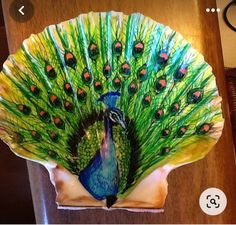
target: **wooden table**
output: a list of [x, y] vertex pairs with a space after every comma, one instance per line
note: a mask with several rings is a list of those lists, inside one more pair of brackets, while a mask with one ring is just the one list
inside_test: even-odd
[[[140, 213], [135, 213], [123, 211], [116, 211], [90, 210], [78, 211], [58, 210], [54, 202], [55, 198], [55, 194], [46, 170], [39, 165], [34, 163], [28, 162], [28, 169], [29, 173], [37, 223], [154, 223], [236, 223], [236, 173], [233, 142], [230, 124], [222, 60], [222, 53], [219, 32], [217, 17], [216, 13], [206, 13], [205, 8], [217, 7], [214, 0], [145, 0], [101, 0], [97, 1], [91, 0], [56, 0], [34, 0], [35, 14], [31, 20], [25, 23], [19, 23], [14, 21], [8, 13], [9, 7], [11, 0], [2, 0], [10, 52], [13, 53], [20, 47], [21, 42], [31, 34], [40, 32], [45, 26], [69, 19], [75, 17], [81, 13], [92, 11], [105, 11], [109, 10], [122, 11], [127, 14], [137, 11], [151, 17], [157, 21], [168, 25], [183, 35], [197, 49], [204, 55], [206, 60], [213, 66], [213, 70], [217, 77], [217, 81], [223, 101], [223, 105], [225, 121], [225, 128], [221, 139], [214, 150], [203, 160], [183, 167], [175, 170], [168, 176], [169, 188], [169, 192], [165, 206], [165, 212], [160, 214]], [[198, 202], [199, 197], [202, 191], [209, 187], [217, 187], [223, 190], [227, 196], [228, 200], [228, 205], [225, 211], [221, 215], [215, 216], [209, 216], [203, 213], [200, 208]]]

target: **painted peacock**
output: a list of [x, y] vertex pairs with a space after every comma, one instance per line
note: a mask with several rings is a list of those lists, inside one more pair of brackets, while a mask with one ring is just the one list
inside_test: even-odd
[[115, 207], [124, 208], [159, 208], [163, 206], [167, 190], [166, 176], [173, 169], [181, 165], [195, 161], [205, 156], [217, 141], [221, 134], [223, 122], [219, 95], [212, 70], [197, 51], [175, 31], [140, 14], [136, 13], [127, 16], [118, 12], [95, 13], [91, 12], [65, 22], [47, 27], [43, 32], [35, 35], [24, 41], [21, 48], [5, 62], [0, 77], [0, 137], [10, 146], [11, 150], [21, 157], [41, 163], [48, 169], [52, 183], [56, 186], [58, 205]]

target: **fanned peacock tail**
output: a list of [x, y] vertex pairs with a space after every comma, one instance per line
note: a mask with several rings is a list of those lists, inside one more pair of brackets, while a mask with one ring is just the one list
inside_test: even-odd
[[128, 16], [115, 12], [82, 14], [77, 18], [55, 25], [49, 26], [41, 33], [32, 36], [23, 42], [22, 46], [18, 52], [8, 58], [0, 75], [0, 136], [7, 143], [16, 154], [28, 159], [44, 163], [52, 161], [63, 166], [73, 174], [78, 175], [90, 165], [101, 146], [104, 135], [104, 116], [107, 106], [104, 102], [98, 100], [105, 94], [120, 93], [115, 106], [124, 114], [127, 130], [116, 124], [112, 125], [113, 139], [119, 176], [118, 187], [118, 196], [125, 196], [145, 177], [160, 166], [170, 163], [176, 166], [202, 158], [209, 150], [193, 152], [190, 147], [206, 139], [210, 144], [220, 137], [222, 126], [222, 118], [220, 100], [211, 67], [204, 61], [203, 57], [184, 40], [181, 35], [167, 27], [137, 13]]

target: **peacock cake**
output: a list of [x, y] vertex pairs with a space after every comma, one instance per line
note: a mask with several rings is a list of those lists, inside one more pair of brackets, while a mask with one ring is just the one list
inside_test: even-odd
[[75, 207], [80, 209], [89, 207], [118, 208], [133, 210], [155, 210], [163, 207], [167, 193], [167, 176], [170, 171], [177, 167], [203, 158], [215, 145], [221, 134], [223, 127], [221, 103], [212, 69], [204, 60], [203, 56], [199, 53], [179, 34], [168, 27], [138, 13], [128, 14], [113, 12], [83, 14], [74, 19], [47, 27], [44, 31], [25, 40], [19, 50], [7, 59], [0, 74], [0, 137], [16, 155], [39, 163], [45, 166], [49, 172], [51, 181], [55, 187], [57, 195], [56, 200], [59, 207]]

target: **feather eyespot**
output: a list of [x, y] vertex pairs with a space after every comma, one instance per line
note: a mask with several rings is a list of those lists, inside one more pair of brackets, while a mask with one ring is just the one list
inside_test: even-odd
[[95, 91], [99, 92], [100, 91], [102, 90], [102, 83], [99, 81], [95, 81], [94, 83], [94, 87]]
[[86, 92], [81, 88], [78, 88], [77, 93], [77, 97], [79, 101], [81, 101], [85, 100], [86, 96]]
[[86, 83], [91, 83], [92, 79], [91, 73], [89, 72], [87, 68], [85, 68], [82, 73], [82, 80]]
[[187, 126], [184, 126], [180, 127], [177, 131], [177, 137], [182, 137], [187, 131]]
[[36, 85], [32, 85], [30, 88], [30, 92], [34, 94], [34, 95], [38, 95], [40, 91], [40, 90]]
[[197, 134], [205, 134], [209, 132], [212, 127], [212, 124], [206, 123], [205, 123], [201, 125], [197, 128]]
[[164, 114], [164, 113], [163, 109], [160, 108], [156, 110], [155, 114], [155, 118], [158, 120], [162, 118]]
[[65, 63], [67, 66], [72, 68], [75, 69], [77, 62], [76, 58], [75, 57], [72, 52], [66, 51], [64, 57]]
[[121, 87], [121, 79], [119, 77], [115, 77], [113, 80], [113, 86], [117, 89]]
[[32, 132], [31, 130], [31, 136], [34, 138], [32, 139], [39, 140], [41, 139], [41, 136], [37, 131], [33, 130]]
[[173, 116], [174, 115], [180, 110], [180, 103], [176, 102], [174, 102], [170, 107], [170, 112]]
[[62, 104], [61, 103], [59, 99], [55, 94], [51, 94], [49, 97], [50, 103], [54, 106], [58, 107]]
[[136, 58], [140, 57], [143, 53], [144, 49], [144, 45], [143, 42], [139, 41], [135, 41], [133, 45], [133, 56]]
[[147, 67], [145, 63], [144, 65], [139, 68], [137, 72], [137, 77], [142, 81], [146, 80], [147, 76]]
[[57, 128], [64, 129], [64, 127], [65, 125], [63, 120], [59, 117], [55, 117], [54, 120], [54, 124], [55, 124]]
[[105, 77], [110, 77], [111, 76], [112, 68], [111, 70], [111, 66], [108, 62], [104, 65], [103, 69], [103, 73]]
[[31, 108], [25, 105], [21, 104], [20, 103], [17, 107], [19, 111], [23, 113], [25, 115], [29, 115], [31, 112]]
[[168, 147], [163, 147], [165, 148], [162, 148], [159, 154], [161, 156], [163, 156], [171, 151], [172, 150]]
[[128, 62], [124, 62], [121, 66], [121, 73], [124, 75], [130, 75], [131, 74], [131, 70], [130, 65]]
[[50, 122], [50, 117], [48, 113], [49, 112], [47, 112], [43, 110], [39, 110], [39, 112], [38, 113], [41, 120], [46, 122]]
[[56, 132], [52, 131], [47, 131], [48, 134], [50, 138], [53, 142], [57, 142], [59, 138], [59, 136]]
[[129, 86], [128, 90], [129, 94], [133, 95], [134, 94], [136, 93], [138, 89], [137, 85], [135, 81], [132, 81]]
[[175, 82], [176, 81], [180, 81], [186, 76], [188, 69], [187, 71], [187, 67], [183, 67], [179, 69], [174, 75]]
[[67, 94], [69, 95], [73, 94], [73, 90], [71, 84], [69, 83], [65, 83], [64, 85], [64, 89]]
[[98, 58], [99, 54], [99, 50], [97, 44], [96, 44], [93, 42], [91, 42], [88, 48], [89, 57], [94, 60], [96, 60]]
[[58, 154], [54, 151], [50, 150], [49, 149], [48, 154], [51, 158], [57, 158], [58, 156]]
[[74, 104], [66, 100], [64, 103], [64, 107], [66, 110], [66, 111], [70, 112], [74, 111]]
[[23, 135], [17, 132], [15, 134], [14, 132], [12, 139], [13, 137], [13, 140], [17, 143], [22, 143], [24, 139]]
[[170, 129], [166, 128], [167, 129], [162, 130], [161, 135], [162, 138], [168, 137], [170, 134]]
[[51, 80], [55, 79], [57, 76], [57, 75], [54, 69], [51, 64], [46, 63], [45, 66], [45, 72], [48, 78]]
[[167, 84], [167, 82], [165, 78], [164, 77], [160, 77], [156, 82], [155, 87], [157, 93], [159, 93], [165, 89]]
[[166, 64], [168, 60], [169, 56], [168, 57], [167, 51], [163, 50], [161, 50], [158, 55], [157, 60], [159, 64]]
[[149, 94], [146, 94], [143, 98], [142, 102], [144, 106], [149, 106], [151, 104], [152, 98]]
[[122, 43], [119, 41], [115, 41], [113, 44], [112, 50], [113, 48], [113, 54], [117, 56], [120, 56], [122, 53]]
[[194, 104], [198, 103], [202, 100], [203, 96], [203, 89], [197, 88], [194, 89], [188, 92], [187, 97], [187, 103], [190, 104]]

